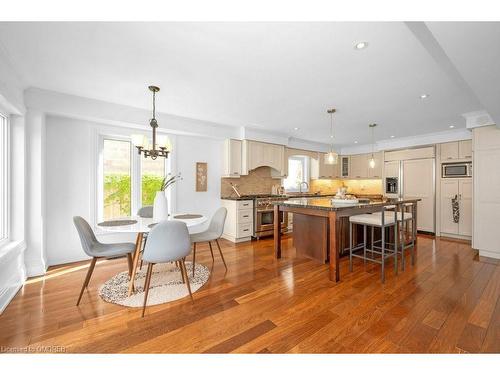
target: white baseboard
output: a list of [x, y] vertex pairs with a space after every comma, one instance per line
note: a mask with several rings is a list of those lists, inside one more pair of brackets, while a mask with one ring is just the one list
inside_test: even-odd
[[47, 268], [46, 266], [42, 264], [41, 265], [39, 261], [31, 261], [25, 260], [26, 270], [27, 277], [32, 277], [41, 276], [45, 275]]
[[233, 236], [227, 234], [223, 234], [221, 237], [232, 242], [237, 243], [249, 241], [251, 241], [251, 237], [250, 236], [248, 237], [237, 238]]
[[479, 250], [479, 256], [484, 257], [485, 257], [496, 259], [500, 259], [500, 252], [494, 252], [486, 250]]
[[0, 313], [1, 315], [7, 306], [17, 293], [19, 289], [23, 286], [23, 282], [19, 281], [18, 285], [14, 285], [2, 291], [0, 291]]

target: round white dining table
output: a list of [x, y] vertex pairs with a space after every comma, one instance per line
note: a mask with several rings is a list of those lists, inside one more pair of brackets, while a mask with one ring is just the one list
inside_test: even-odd
[[[131, 264], [129, 264], [130, 276], [129, 290], [128, 293], [130, 295], [134, 288], [134, 281], [140, 256], [144, 234], [150, 232], [156, 223], [152, 218], [147, 218], [136, 216], [129, 217], [124, 217], [100, 223], [97, 224], [101, 231], [119, 233], [137, 233], [135, 250], [131, 260]], [[204, 223], [208, 220], [204, 215], [186, 214], [172, 214], [168, 220], [178, 220], [186, 223], [189, 232], [192, 233], [193, 229], [199, 225]]]

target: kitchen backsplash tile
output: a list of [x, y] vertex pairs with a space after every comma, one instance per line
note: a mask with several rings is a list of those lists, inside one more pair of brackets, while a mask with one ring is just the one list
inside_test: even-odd
[[311, 180], [310, 185], [310, 192], [314, 192], [321, 191], [322, 194], [335, 194], [338, 188], [344, 186], [348, 188], [348, 193], [354, 194], [373, 195], [379, 195], [383, 194], [382, 185], [382, 180], [377, 179], [375, 180], [371, 179], [365, 180], [342, 180], [338, 179], [332, 180], [320, 179], [315, 180]]
[[242, 176], [238, 178], [221, 178], [221, 197], [234, 196], [236, 195], [231, 187], [230, 183], [237, 185], [237, 188], [241, 195], [260, 194], [271, 194], [273, 185], [281, 186], [281, 179], [271, 176], [271, 167], [261, 167], [254, 170], [250, 171], [248, 175]]

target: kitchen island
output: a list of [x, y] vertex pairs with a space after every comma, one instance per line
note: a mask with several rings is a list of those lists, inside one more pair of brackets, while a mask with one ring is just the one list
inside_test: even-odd
[[[274, 217], [279, 218], [281, 213], [294, 213], [294, 228], [293, 232], [294, 244], [298, 255], [306, 255], [314, 259], [329, 259], [329, 276], [332, 281], [340, 281], [339, 265], [340, 255], [339, 243], [340, 229], [340, 222], [342, 218], [365, 213], [372, 213], [382, 211], [388, 206], [395, 206], [399, 212], [407, 204], [412, 204], [414, 221], [417, 217], [416, 203], [420, 199], [385, 199], [381, 201], [362, 200], [355, 204], [343, 204], [332, 203], [331, 198], [296, 198], [274, 204]], [[274, 220], [274, 246], [276, 258], [281, 258], [281, 234], [279, 220]]]

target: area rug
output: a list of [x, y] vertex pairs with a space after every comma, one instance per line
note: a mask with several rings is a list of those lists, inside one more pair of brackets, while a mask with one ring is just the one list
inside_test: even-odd
[[[183, 298], [189, 295], [187, 285], [183, 283], [180, 270], [174, 263], [163, 263], [154, 265], [147, 302], [147, 306], [157, 305]], [[99, 290], [99, 295], [104, 301], [130, 307], [142, 307], [144, 298], [144, 285], [147, 267], [143, 267], [142, 270], [138, 270], [135, 279], [135, 292], [128, 297], [129, 277], [127, 271], [117, 274], [103, 284]], [[191, 289], [193, 293], [204, 285], [210, 277], [210, 271], [206, 266], [196, 263], [194, 277], [192, 273], [192, 262], [186, 262], [186, 267], [188, 272]]]

